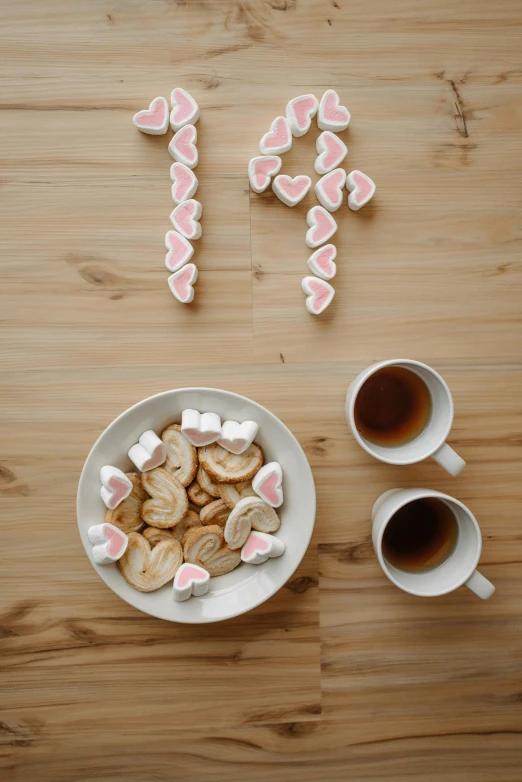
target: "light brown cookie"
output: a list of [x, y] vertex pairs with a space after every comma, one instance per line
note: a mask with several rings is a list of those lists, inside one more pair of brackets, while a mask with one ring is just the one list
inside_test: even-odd
[[184, 535], [188, 530], [194, 527], [201, 527], [202, 524], [200, 520], [199, 515], [191, 510], [188, 510], [183, 518], [172, 530], [174, 538], [181, 543]]
[[182, 547], [177, 540], [162, 540], [152, 549], [148, 540], [142, 535], [134, 532], [129, 534], [127, 548], [124, 554], [117, 563], [122, 575], [129, 584], [141, 592], [150, 592], [158, 589], [172, 579], [183, 561]]
[[216, 524], [222, 527], [224, 527], [230, 513], [230, 509], [223, 500], [219, 499], [210, 503], [203, 508], [200, 513], [200, 520], [203, 525], [209, 525]]
[[180, 425], [174, 424], [165, 429], [162, 433], [161, 438], [165, 444], [167, 449], [166, 461], [163, 466], [168, 471], [185, 487], [189, 485], [195, 478], [198, 466], [197, 449], [183, 436]]
[[187, 489], [187, 494], [190, 501], [192, 503], [196, 506], [202, 507], [212, 502], [212, 496], [202, 489], [202, 488], [195, 479]]
[[225, 502], [230, 509], [233, 509], [242, 498], [249, 496], [257, 496], [252, 487], [252, 482], [249, 480], [235, 484], [218, 484], [221, 499]]
[[172, 528], [184, 517], [188, 509], [187, 493], [181, 484], [172, 474], [161, 467], [159, 467], [142, 474], [141, 479], [144, 488], [152, 498], [145, 501], [141, 508], [141, 518], [151, 526], [162, 528]]
[[258, 497], [246, 497], [238, 502], [235, 508], [231, 511], [225, 526], [224, 537], [231, 549], [237, 549], [242, 547], [246, 541], [252, 528], [258, 531], [268, 533], [274, 532], [280, 527], [280, 520], [274, 509]]
[[229, 572], [239, 565], [241, 561], [240, 552], [231, 550], [224, 542], [222, 529], [217, 524], [205, 527], [190, 529], [186, 532], [183, 538], [183, 552], [185, 561], [201, 566], [209, 572], [212, 578]]
[[210, 495], [215, 498], [220, 498], [220, 491], [219, 484], [213, 481], [208, 474], [200, 464], [197, 473], [197, 481], [202, 489]]
[[159, 529], [161, 528], [151, 527], [147, 526], [141, 533], [148, 542], [152, 550], [159, 542], [166, 540], [173, 540], [177, 539], [174, 534], [174, 530], [169, 528]]
[[125, 499], [113, 510], [107, 509], [105, 513], [104, 521], [114, 525], [127, 534], [131, 532], [139, 532], [145, 524], [140, 515], [141, 506], [148, 496], [145, 490], [142, 486], [140, 474], [134, 473], [126, 473], [127, 477], [131, 480], [133, 487], [129, 496]]
[[238, 483], [251, 479], [263, 464], [263, 453], [260, 447], [253, 443], [241, 454], [232, 454], [216, 442], [198, 449], [198, 455], [200, 463], [212, 479], [219, 483]]

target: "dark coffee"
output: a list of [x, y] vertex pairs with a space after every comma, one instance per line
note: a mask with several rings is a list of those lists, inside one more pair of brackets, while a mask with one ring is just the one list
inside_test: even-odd
[[371, 442], [383, 446], [400, 446], [412, 441], [423, 431], [429, 421], [431, 410], [431, 395], [426, 385], [417, 374], [401, 367], [391, 366], [378, 370], [364, 383], [356, 398], [354, 412], [356, 428], [362, 436]]
[[436, 498], [424, 498], [412, 502], [397, 511], [388, 523], [383, 536], [382, 551], [385, 558], [390, 564], [405, 571], [416, 572], [430, 570], [442, 564], [454, 550], [458, 535], [458, 526], [454, 514], [446, 503]]

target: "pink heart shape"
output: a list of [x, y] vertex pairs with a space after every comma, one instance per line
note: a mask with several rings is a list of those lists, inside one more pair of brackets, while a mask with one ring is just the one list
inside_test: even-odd
[[322, 313], [330, 304], [335, 294], [334, 288], [328, 283], [316, 277], [309, 276], [304, 278], [302, 282], [303, 291], [307, 294], [306, 306], [311, 314], [318, 315]]
[[311, 270], [321, 278], [324, 274], [324, 278], [329, 279], [333, 278], [336, 273], [336, 265], [334, 262], [337, 252], [336, 248], [333, 244], [328, 244], [315, 251], [310, 258], [308, 262], [308, 265]]
[[284, 117], [280, 117], [275, 120], [273, 128], [265, 135], [265, 147], [270, 148], [277, 147], [285, 145], [289, 140], [288, 126]]
[[182, 303], [190, 303], [194, 297], [194, 292], [193, 283], [197, 280], [198, 272], [195, 264], [189, 263], [173, 274], [168, 279], [168, 284], [174, 296]]
[[373, 184], [369, 178], [365, 175], [358, 171], [352, 173], [352, 178], [355, 182], [357, 186], [357, 190], [355, 192], [355, 197], [358, 203], [362, 203], [372, 192]]
[[128, 495], [129, 491], [129, 486], [123, 482], [115, 476], [112, 476], [109, 481], [109, 485], [113, 492], [113, 502], [115, 507]]
[[179, 125], [189, 120], [191, 120], [198, 110], [198, 105], [191, 95], [181, 88], [176, 88], [172, 91], [171, 98], [173, 104], [172, 117], [173, 123]]
[[171, 178], [173, 181], [172, 192], [174, 201], [178, 204], [187, 198], [191, 198], [197, 189], [198, 183], [195, 174], [187, 167], [183, 163], [176, 162], [172, 164], [170, 171]]
[[108, 541], [108, 552], [111, 557], [117, 558], [125, 547], [128, 539], [118, 530], [113, 528], [108, 525], [104, 525], [104, 534]]
[[269, 550], [270, 547], [267, 541], [259, 537], [255, 532], [251, 532], [248, 539], [243, 548], [242, 553], [245, 558], [249, 558], [256, 553], [262, 554]]
[[337, 95], [334, 91], [328, 91], [324, 104], [323, 115], [328, 121], [343, 124], [349, 122], [350, 118], [350, 115], [346, 107], [339, 105], [339, 99]]
[[189, 261], [193, 254], [194, 250], [189, 241], [179, 233], [175, 231], [168, 231], [165, 238], [165, 245], [168, 252], [166, 255], [165, 264], [168, 269], [173, 272], [177, 270], [182, 266]]
[[305, 195], [309, 185], [308, 177], [304, 176], [297, 176], [293, 178], [285, 175], [278, 178], [279, 186], [288, 196], [294, 200]]
[[335, 220], [332, 215], [321, 206], [317, 206], [308, 211], [307, 217], [307, 221], [310, 226], [306, 239], [309, 246], [314, 247], [320, 245], [333, 235], [337, 229], [337, 225]]
[[256, 159], [253, 165], [253, 175], [255, 183], [258, 188], [263, 188], [267, 186], [270, 180], [271, 175], [278, 172], [282, 163], [279, 158], [275, 156], [268, 156], [266, 157]]
[[164, 453], [162, 445], [157, 445], [154, 449], [151, 454], [149, 459], [144, 462], [142, 466], [142, 472], [155, 468], [160, 462], [160, 465], [164, 460]]
[[280, 483], [279, 477], [276, 473], [272, 473], [258, 486], [258, 491], [262, 496], [266, 497], [270, 504], [275, 505], [279, 504], [279, 496], [277, 489]]
[[344, 148], [339, 139], [337, 139], [332, 133], [326, 132], [323, 139], [326, 150], [326, 154], [323, 159], [324, 167], [331, 168], [336, 166], [340, 160], [344, 159]]
[[[151, 103], [148, 110], [143, 110], [134, 115], [134, 123], [138, 128], [143, 129], [161, 131], [166, 132], [165, 122], [167, 122], [168, 114], [168, 104], [164, 97], [156, 97]], [[165, 126], [165, 131], [162, 130]]]
[[301, 130], [309, 126], [311, 115], [315, 114], [317, 107], [317, 101], [312, 95], [306, 95], [296, 100], [292, 104], [292, 106], [296, 121], [298, 126]]
[[208, 572], [196, 565], [186, 563], [181, 572], [177, 581], [177, 586], [180, 588], [184, 588], [195, 582], [201, 582], [206, 580], [208, 576]]

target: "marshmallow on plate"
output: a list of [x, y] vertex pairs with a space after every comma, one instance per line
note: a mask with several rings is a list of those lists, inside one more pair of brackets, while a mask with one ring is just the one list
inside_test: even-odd
[[280, 171], [282, 163], [281, 158], [275, 155], [261, 156], [252, 158], [249, 162], [248, 169], [248, 173], [250, 185], [253, 191], [257, 193], [261, 193], [267, 188], [271, 181], [271, 177]]
[[258, 431], [259, 427], [256, 422], [248, 420], [241, 423], [231, 420], [227, 420], [222, 424], [220, 437], [217, 441], [217, 443], [230, 452], [236, 454], [241, 454], [251, 445]]
[[283, 475], [281, 465], [274, 461], [263, 466], [252, 479], [252, 487], [256, 494], [263, 499], [266, 503], [275, 508], [280, 507], [283, 501], [282, 479]]
[[366, 175], [360, 171], [354, 170], [347, 175], [346, 186], [350, 193], [348, 199], [348, 205], [352, 210], [357, 211], [371, 200], [376, 190], [374, 182]]
[[337, 224], [333, 216], [322, 206], [314, 206], [307, 213], [307, 222], [310, 227], [306, 234], [306, 244], [312, 249], [324, 243], [333, 236], [337, 229]]
[[186, 238], [191, 240], [195, 240], [200, 238], [202, 234], [202, 228], [199, 222], [202, 212], [202, 206], [200, 202], [194, 199], [189, 199], [176, 206], [170, 215], [171, 222], [176, 230]]
[[286, 108], [286, 117], [288, 121], [292, 135], [295, 137], [302, 137], [309, 129], [313, 118], [317, 112], [319, 104], [316, 97], [312, 94], [305, 94], [289, 101]]
[[198, 180], [193, 171], [182, 163], [178, 162], [174, 162], [170, 168], [170, 177], [173, 182], [171, 189], [172, 198], [174, 203], [178, 205], [186, 200], [191, 199], [197, 190], [198, 186]]
[[334, 260], [337, 254], [336, 247], [332, 244], [327, 244], [314, 251], [308, 260], [307, 264], [311, 271], [318, 277], [325, 280], [329, 280], [335, 277], [337, 268]]
[[128, 452], [128, 456], [136, 467], [142, 472], [151, 470], [163, 464], [166, 458], [166, 447], [162, 440], [157, 436], [153, 430], [148, 430], [139, 437], [138, 443], [132, 446]]
[[285, 550], [285, 545], [283, 541], [271, 534], [254, 531], [250, 533], [246, 542], [241, 549], [241, 558], [244, 563], [257, 565], [263, 564], [270, 558], [281, 556]]
[[319, 105], [318, 116], [318, 127], [322, 130], [332, 131], [337, 132], [345, 130], [349, 125], [351, 117], [350, 113], [345, 106], [340, 105], [340, 100], [336, 90], [330, 89], [323, 94]]
[[100, 491], [101, 497], [104, 503], [109, 510], [114, 510], [122, 501], [128, 497], [133, 488], [132, 481], [126, 476], [124, 472], [117, 468], [109, 465], [104, 465], [100, 471], [100, 478], [102, 485]]
[[194, 249], [188, 240], [181, 234], [172, 230], [167, 232], [165, 239], [165, 246], [168, 251], [165, 258], [165, 266], [169, 271], [174, 272], [179, 269], [190, 260], [194, 252]]
[[179, 603], [188, 599], [193, 595], [199, 597], [207, 593], [209, 586], [210, 576], [209, 572], [202, 567], [193, 563], [185, 562], [179, 567], [174, 578], [173, 587], [173, 599]]
[[302, 288], [304, 293], [307, 294], [306, 307], [309, 312], [314, 315], [319, 315], [329, 306], [335, 294], [334, 288], [327, 282], [312, 276], [308, 276], [302, 279]]
[[169, 125], [169, 110], [167, 100], [163, 97], [156, 97], [150, 104], [148, 110], [143, 110], [136, 113], [133, 118], [133, 123], [138, 129], [144, 133], [152, 135], [162, 135], [166, 133]]
[[311, 178], [305, 175], [299, 175], [293, 178], [287, 175], [277, 175], [272, 183], [272, 188], [274, 192], [281, 201], [288, 206], [292, 207], [299, 203], [307, 194], [311, 186]]
[[169, 276], [167, 281], [170, 289], [175, 298], [182, 303], [187, 304], [191, 303], [194, 298], [194, 289], [193, 285], [196, 281], [198, 276], [198, 271], [196, 266], [192, 263], [188, 263], [173, 274]]
[[348, 153], [348, 149], [342, 140], [333, 133], [326, 131], [319, 135], [316, 141], [316, 149], [318, 156], [315, 161], [314, 167], [316, 172], [323, 175], [338, 167]]
[[172, 111], [170, 113], [170, 123], [173, 130], [176, 131], [189, 124], [195, 124], [200, 115], [199, 107], [196, 101], [188, 92], [181, 88], [175, 88], [171, 94]]
[[104, 523], [91, 526], [88, 530], [88, 538], [93, 547], [93, 558], [95, 563], [99, 565], [109, 564], [120, 559], [126, 551], [128, 543], [128, 537], [122, 530], [109, 523]]
[[342, 204], [343, 198], [343, 191], [346, 181], [346, 173], [342, 168], [337, 168], [323, 176], [316, 184], [314, 188], [317, 197], [321, 204], [331, 212], [337, 211]]
[[289, 150], [292, 145], [292, 136], [287, 118], [278, 115], [273, 121], [269, 130], [262, 138], [259, 144], [259, 148], [262, 155], [279, 155]]
[[189, 124], [178, 130], [171, 140], [168, 146], [168, 151], [175, 161], [182, 163], [191, 169], [196, 168], [198, 161], [198, 151], [196, 146], [197, 140], [197, 131], [194, 125]]
[[198, 411], [193, 409], [186, 409], [182, 411], [182, 417], [181, 430], [186, 439], [193, 445], [197, 447], [202, 447], [210, 444], [218, 440], [222, 433], [221, 420], [218, 414], [211, 412], [206, 412], [202, 414]]

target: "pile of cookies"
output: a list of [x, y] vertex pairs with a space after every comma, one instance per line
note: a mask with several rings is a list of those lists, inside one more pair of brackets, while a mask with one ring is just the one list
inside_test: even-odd
[[202, 595], [207, 591], [210, 578], [226, 574], [243, 562], [259, 564], [284, 553], [284, 543], [273, 535], [279, 528], [281, 522], [276, 510], [283, 503], [282, 468], [276, 461], [264, 465], [264, 452], [254, 441], [259, 426], [253, 421], [225, 421], [222, 425], [218, 414], [188, 409], [183, 411], [181, 424], [171, 424], [158, 436], [151, 430], [143, 433], [127, 454], [141, 472], [124, 472], [107, 464], [100, 472], [102, 499], [107, 507], [104, 523], [92, 526], [87, 534], [93, 547], [93, 559], [98, 565], [116, 562], [126, 581], [139, 591], [148, 592], [156, 590], [174, 579], [173, 599], [186, 600], [191, 594]]

